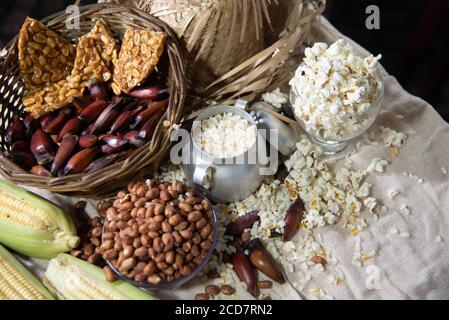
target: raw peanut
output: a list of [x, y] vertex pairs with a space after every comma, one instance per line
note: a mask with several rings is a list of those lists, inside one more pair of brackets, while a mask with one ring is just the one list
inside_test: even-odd
[[180, 202], [178, 205], [179, 208], [184, 211], [188, 213], [192, 212], [192, 210], [193, 210], [191, 205], [186, 202]]
[[137, 274], [136, 275], [134, 278], [135, 281], [138, 282], [142, 282], [146, 280], [147, 276], [142, 272]]
[[131, 257], [124, 260], [123, 261], [120, 266], [119, 269], [120, 272], [127, 271], [131, 270], [137, 263], [135, 258], [133, 257]]
[[139, 197], [143, 198], [147, 192], [148, 191], [148, 187], [146, 185], [142, 185], [138, 187], [136, 191], [136, 195]]
[[205, 293], [209, 294], [210, 295], [218, 295], [220, 292], [220, 288], [218, 286], [214, 285], [207, 285], [205, 288]]
[[172, 249], [174, 244], [174, 240], [170, 233], [164, 233], [162, 236], [162, 241], [164, 245], [165, 250], [167, 251]]
[[123, 256], [124, 258], [128, 258], [132, 256], [134, 252], [134, 248], [130, 245], [125, 245], [122, 252], [123, 252]]
[[138, 231], [140, 231], [138, 232], [142, 234], [146, 234], [150, 231], [149, 224], [149, 223], [145, 223], [145, 224], [140, 225]]
[[165, 260], [167, 264], [172, 265], [175, 261], [175, 253], [172, 249], [171, 251], [168, 251], [165, 256]]
[[197, 256], [193, 258], [193, 262], [197, 265], [200, 265], [204, 259], [205, 258], [201, 256]]
[[154, 261], [150, 261], [145, 267], [143, 271], [143, 273], [149, 276], [150, 275], [156, 272], [157, 268], [157, 266], [155, 262]]
[[157, 203], [154, 208], [154, 213], [155, 215], [159, 215], [163, 214], [165, 210], [165, 206], [163, 204]]
[[165, 217], [163, 215], [159, 215], [157, 216], [156, 216], [152, 219], [156, 222], [159, 222], [160, 223], [165, 220]]
[[171, 205], [167, 205], [165, 208], [165, 209], [164, 213], [167, 218], [169, 218], [175, 214], [175, 210], [173, 206]]
[[157, 266], [159, 270], [164, 270], [168, 268], [168, 266], [166, 262], [164, 261], [157, 263]]
[[175, 260], [175, 266], [177, 270], [181, 270], [181, 269], [183, 265], [184, 259], [183, 255], [182, 255], [178, 253], [176, 253]]
[[130, 201], [124, 201], [126, 202], [122, 202], [119, 206], [118, 209], [121, 211], [126, 211], [130, 210], [134, 207], [132, 202]]
[[192, 269], [187, 265], [185, 265], [181, 268], [180, 273], [181, 275], [185, 276], [189, 275], [192, 271]]
[[208, 210], [210, 209], [209, 201], [205, 199], [204, 198], [201, 202], [201, 204], [203, 208], [203, 209]]
[[209, 294], [205, 293], [199, 293], [195, 295], [195, 300], [209, 300]]
[[161, 253], [163, 250], [163, 246], [162, 239], [159, 237], [158, 237], [153, 240], [153, 248], [154, 248], [156, 252]]
[[229, 285], [224, 284], [224, 285], [221, 286], [220, 289], [221, 292], [226, 295], [231, 295], [235, 293], [235, 288], [234, 288]]
[[147, 282], [149, 282], [151, 284], [155, 284], [155, 285], [160, 283], [162, 280], [160, 276], [155, 274], [151, 274], [151, 275], [147, 277]]
[[174, 271], [173, 267], [169, 266], [163, 270], [163, 273], [168, 276], [167, 279], [167, 281], [171, 281], [169, 280], [170, 278], [169, 276], [173, 275], [175, 270]]
[[177, 226], [182, 220], [182, 217], [178, 214], [176, 214], [172, 216], [168, 219], [168, 223], [173, 226]]
[[112, 282], [116, 279], [115, 275], [112, 270], [109, 266], [105, 266], [104, 268], [103, 266], [103, 270], [105, 277], [105, 278], [108, 282]]
[[271, 281], [266, 280], [264, 281], [257, 281], [257, 286], [261, 289], [268, 289], [272, 288], [273, 284]]
[[138, 200], [134, 202], [134, 207], [137, 208], [143, 208], [148, 200], [147, 198], [142, 198], [138, 199]]
[[156, 188], [152, 188], [144, 195], [151, 200], [159, 198], [159, 194], [160, 194], [159, 188], [158, 188], [154, 187]]
[[139, 248], [134, 251], [134, 255], [140, 258], [141, 258], [147, 255], [148, 253], [148, 249], [144, 247], [141, 247]]
[[192, 240], [194, 244], [199, 245], [202, 241], [202, 239], [199, 233], [197, 232], [196, 231]]
[[145, 218], [148, 219], [154, 216], [154, 210], [155, 206], [153, 205], [146, 207], [145, 216]]
[[166, 201], [170, 200], [170, 195], [167, 190], [162, 190], [161, 189], [160, 194], [159, 196], [162, 201]]
[[200, 251], [197, 245], [193, 245], [190, 250], [191, 254], [195, 257], [199, 256], [200, 255]]
[[162, 231], [165, 233], [167, 233], [171, 232], [172, 228], [168, 221], [163, 221], [161, 224]]
[[181, 221], [180, 223], [176, 225], [174, 229], [177, 231], [181, 231], [187, 229], [187, 228], [189, 225], [187, 221]]
[[202, 217], [202, 215], [200, 211], [195, 211], [191, 212], [188, 216], [188, 219], [187, 220], [192, 223], [199, 221]]
[[149, 230], [155, 232], [159, 231], [161, 228], [161, 223], [157, 222], [158, 221], [154, 221], [149, 224]]
[[158, 254], [157, 254], [155, 258], [153, 260], [157, 263], [159, 263], [165, 261], [165, 255], [164, 253], [160, 253]]
[[142, 245], [142, 246], [147, 247], [151, 246], [151, 240], [149, 236], [147, 235], [149, 234], [142, 234], [140, 238]]
[[193, 196], [188, 196], [185, 200], [186, 203], [192, 205], [196, 204], [197, 202], [197, 198]]
[[207, 220], [203, 217], [198, 221], [196, 223], [196, 227], [197, 229], [201, 229], [207, 224]]
[[179, 232], [182, 237], [183, 238], [187, 240], [191, 239], [193, 235], [191, 231], [189, 230], [182, 230]]
[[136, 237], [138, 238], [134, 238], [133, 245], [134, 249], [135, 247], [136, 249], [141, 247], [142, 245], [141, 240], [140, 242], [140, 237]]
[[126, 222], [130, 220], [131, 218], [131, 212], [129, 210], [123, 211], [125, 210], [122, 210], [119, 215], [119, 219], [124, 222]]
[[212, 226], [209, 224], [202, 228], [204, 229], [201, 229], [200, 233], [202, 238], [205, 239], [208, 237], [212, 230]]
[[149, 231], [148, 234], [149, 237], [154, 240], [156, 238], [159, 236], [158, 232], [153, 231]]
[[183, 240], [182, 236], [180, 235], [178, 231], [174, 231], [171, 233], [176, 243], [177, 244], [179, 245]]
[[184, 242], [182, 246], [182, 248], [184, 252], [188, 252], [190, 251], [192, 246], [190, 242]]

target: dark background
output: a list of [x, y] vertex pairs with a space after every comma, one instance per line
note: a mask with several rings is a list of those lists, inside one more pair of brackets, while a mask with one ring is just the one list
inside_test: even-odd
[[[449, 122], [449, 18], [449, 1], [445, 0], [386, 0], [382, 1], [348, 0], [327, 0], [327, 8], [324, 15], [342, 32], [375, 54], [381, 53], [383, 56], [382, 63], [391, 74], [397, 77], [399, 81], [408, 91], [429, 101], [444, 118]], [[73, 4], [75, 0], [0, 0], [0, 44], [6, 44], [18, 31], [27, 15], [37, 18], [42, 18], [63, 9], [68, 5]], [[380, 8], [380, 30], [367, 30], [365, 26], [366, 15], [365, 8], [372, 3]], [[81, 0], [82, 4], [94, 3], [94, 0]]]

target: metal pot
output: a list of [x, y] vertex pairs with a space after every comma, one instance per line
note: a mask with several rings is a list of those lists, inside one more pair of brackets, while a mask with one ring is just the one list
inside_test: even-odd
[[266, 156], [266, 140], [257, 133], [257, 138], [255, 143], [242, 155], [230, 158], [215, 158], [201, 150], [196, 141], [196, 138], [200, 129], [201, 121], [205, 119], [221, 113], [234, 113], [247, 120], [257, 129], [256, 123], [252, 116], [244, 110], [247, 102], [239, 101], [236, 106], [229, 106], [219, 105], [205, 109], [194, 121], [190, 135], [191, 143], [190, 149], [192, 162], [188, 164], [183, 164], [184, 171], [187, 179], [214, 201], [225, 203], [236, 201], [246, 198], [258, 188], [266, 177], [261, 174], [261, 170], [264, 166], [259, 160]]

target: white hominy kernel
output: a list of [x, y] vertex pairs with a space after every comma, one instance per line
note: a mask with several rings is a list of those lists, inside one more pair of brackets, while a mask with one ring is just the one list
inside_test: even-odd
[[400, 237], [405, 238], [410, 238], [410, 233], [406, 232], [401, 232], [399, 235]]
[[196, 141], [202, 150], [211, 156], [219, 158], [234, 157], [242, 154], [253, 146], [256, 141], [256, 128], [247, 120], [234, 113], [222, 113], [201, 121], [201, 129], [197, 137], [195, 137]]

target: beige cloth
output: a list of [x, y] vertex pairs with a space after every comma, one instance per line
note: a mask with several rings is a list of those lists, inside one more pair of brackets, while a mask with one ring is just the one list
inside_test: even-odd
[[[330, 226], [314, 230], [322, 235], [324, 249], [338, 259], [345, 278], [338, 286], [329, 283], [329, 272], [313, 272], [313, 278], [299, 295], [290, 285], [275, 285], [270, 294], [275, 298], [289, 299], [314, 298], [311, 288], [320, 288], [326, 293], [338, 299], [449, 299], [449, 251], [447, 243], [449, 239], [449, 177], [443, 174], [441, 167], [449, 168], [449, 127], [428, 103], [407, 93], [392, 76], [383, 70], [386, 90], [381, 113], [373, 127], [379, 141], [380, 126], [385, 126], [406, 133], [409, 137], [398, 158], [391, 160], [387, 148], [381, 144], [377, 146], [362, 143], [362, 147], [354, 159], [356, 164], [366, 168], [373, 157], [389, 159], [391, 163], [384, 174], [377, 174], [368, 176], [368, 182], [373, 184], [374, 197], [382, 200], [389, 210], [376, 221], [368, 217], [369, 227], [359, 235], [362, 240], [363, 250], [376, 250], [377, 254], [360, 269], [351, 263], [357, 237], [349, 235], [348, 231], [336, 226]], [[159, 292], [158, 296], [162, 298], [192, 299], [195, 293], [202, 292], [206, 282], [203, 278], [178, 290]], [[316, 23], [314, 32], [316, 39], [330, 43], [343, 36], [323, 17], [320, 24]], [[376, 265], [380, 271], [380, 289], [366, 289], [367, 265]], [[77, 200], [38, 191], [44, 196], [64, 206]], [[45, 262], [33, 260], [26, 260], [27, 265], [39, 276], [43, 274]], [[424, 183], [420, 184], [403, 175], [404, 171], [410, 172], [424, 179]], [[392, 188], [399, 189], [402, 193], [391, 201], [387, 196], [387, 190]], [[396, 228], [401, 232], [410, 232], [410, 238], [402, 238], [389, 232], [392, 228]], [[407, 204], [411, 212], [408, 216], [400, 212], [401, 204]], [[242, 288], [238, 288], [239, 298], [251, 298]], [[95, 213], [93, 203], [90, 203], [88, 209], [91, 214]], [[296, 274], [289, 274], [288, 278], [293, 284]], [[356, 46], [362, 54], [368, 54], [363, 48]], [[402, 120], [396, 115], [404, 115]], [[442, 242], [436, 241], [439, 235]], [[409, 133], [416, 130], [416, 134]]]

